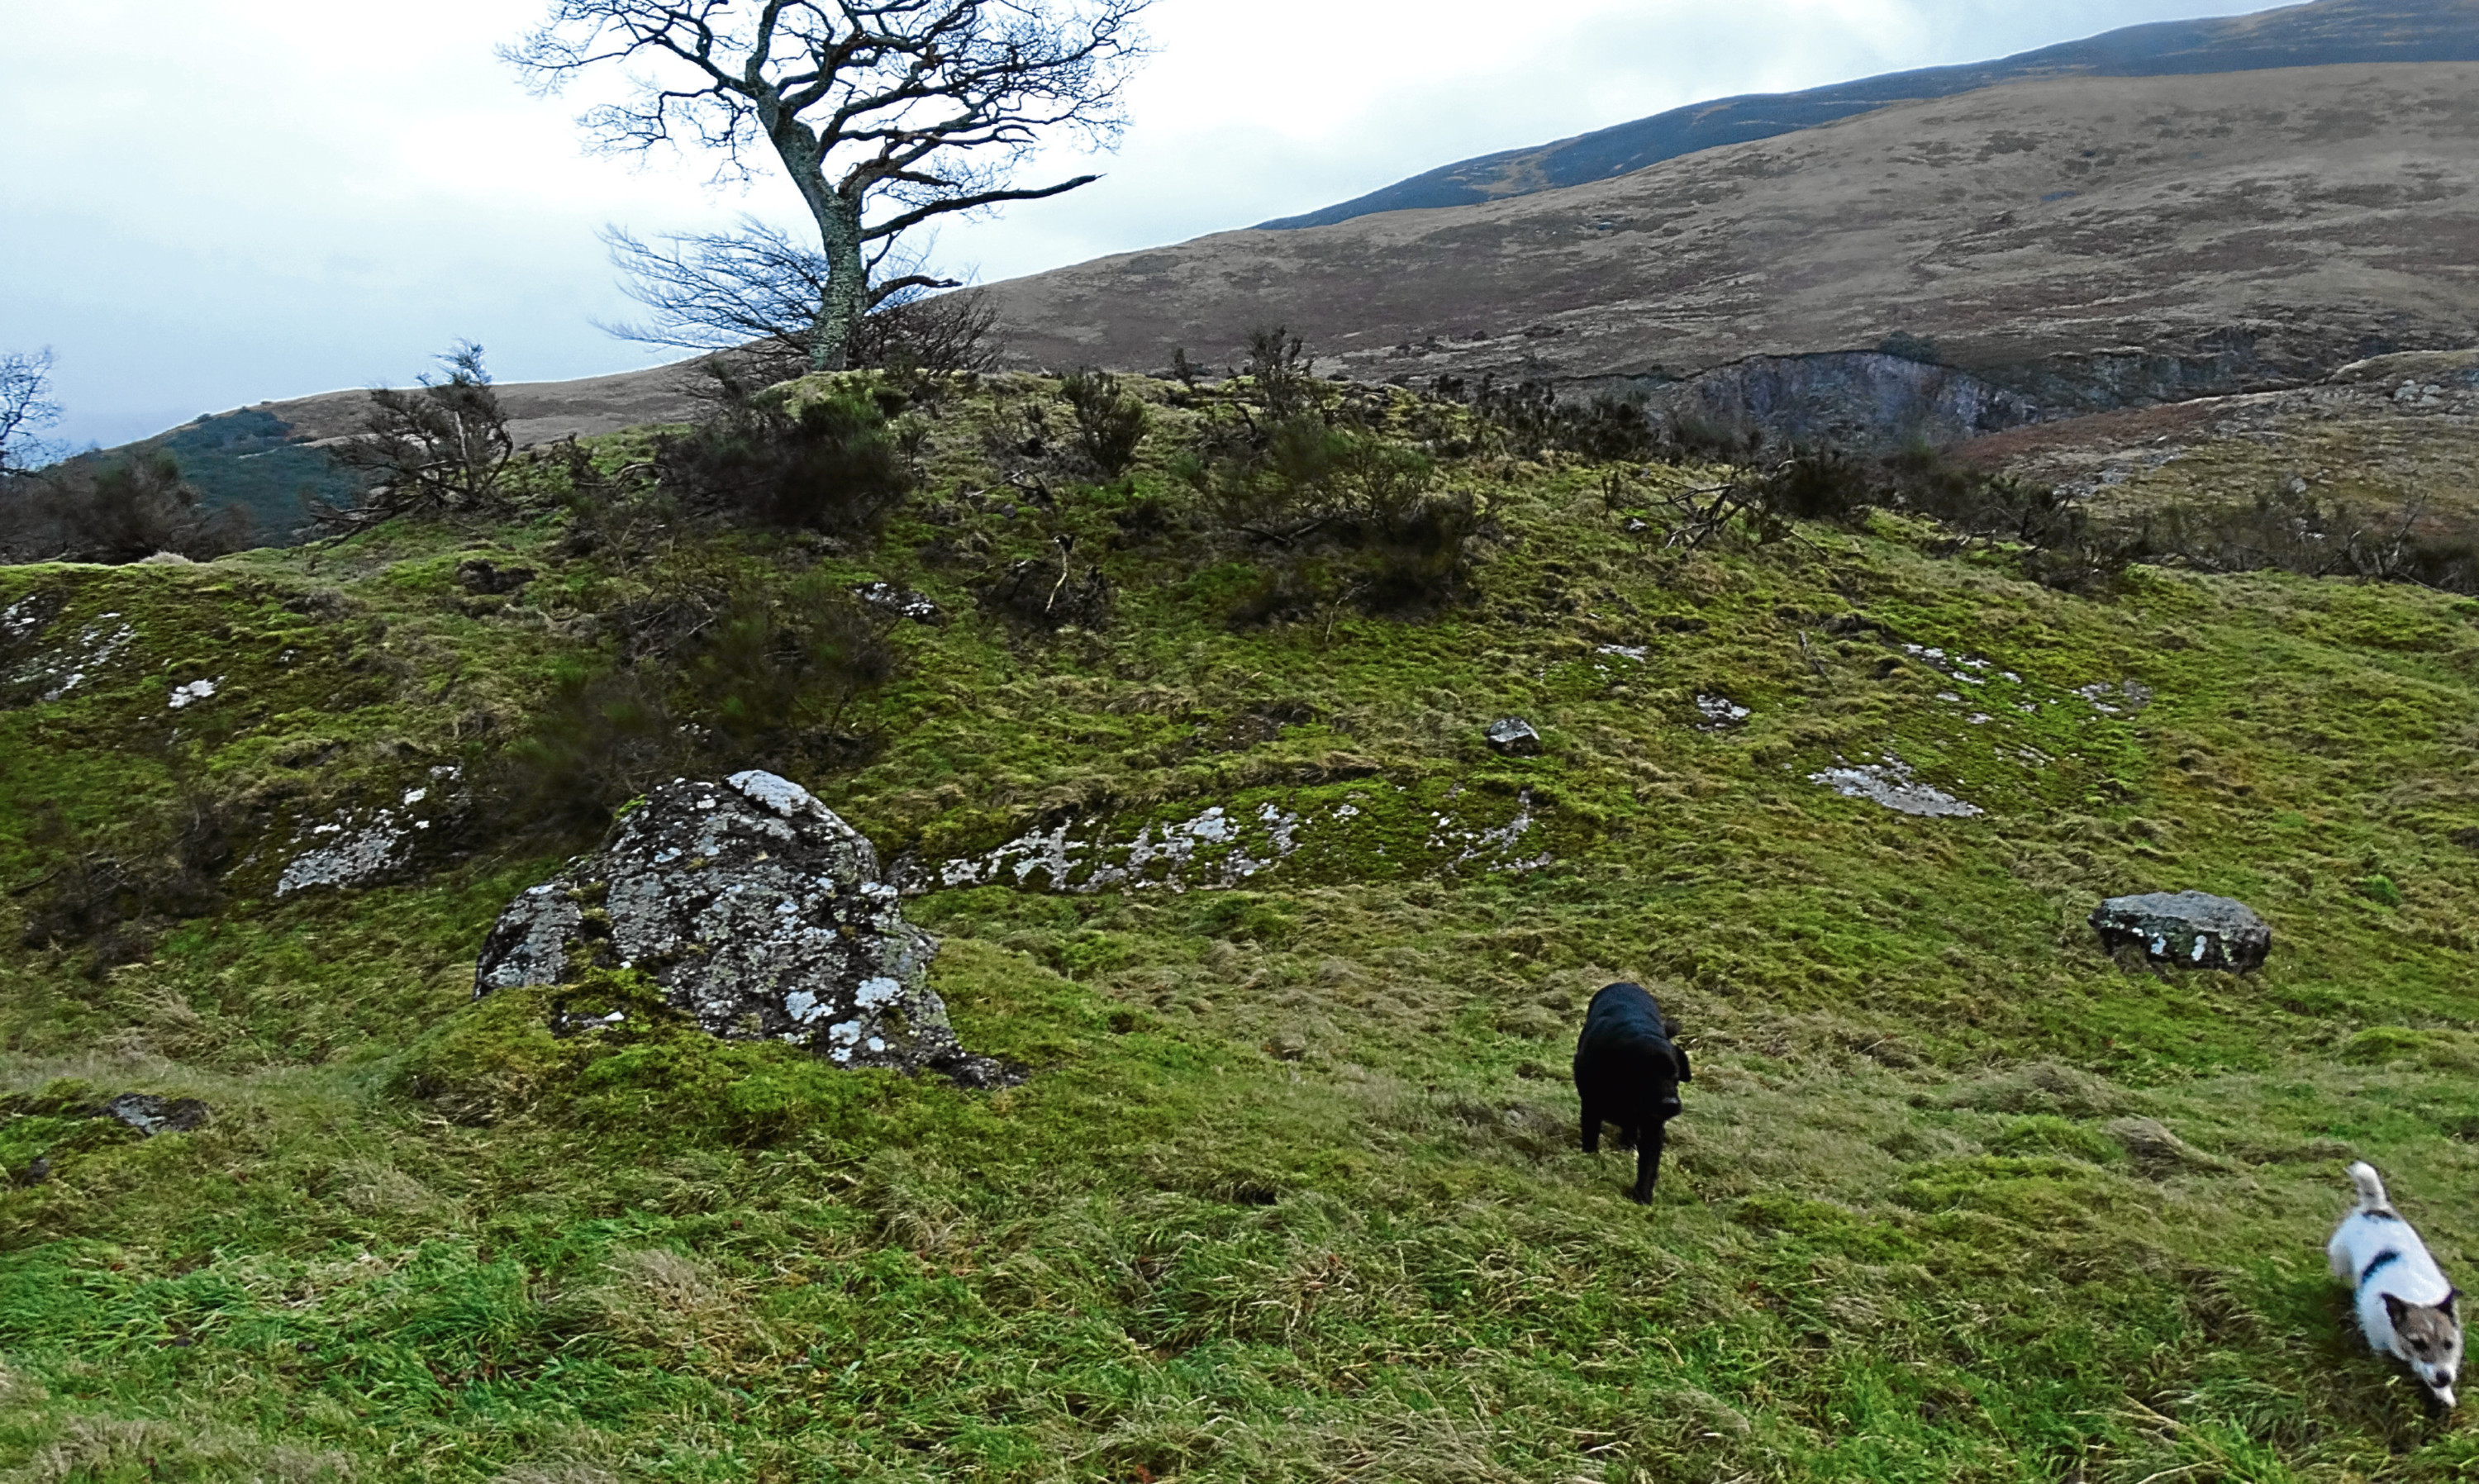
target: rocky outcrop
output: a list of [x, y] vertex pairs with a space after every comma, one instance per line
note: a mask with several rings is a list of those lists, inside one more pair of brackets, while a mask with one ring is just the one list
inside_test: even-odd
[[2262, 965], [2272, 943], [2271, 930], [2256, 912], [2235, 900], [2191, 890], [2175, 893], [2154, 893], [2108, 899], [2088, 918], [2109, 951], [2136, 947], [2153, 962], [2185, 968], [2223, 969], [2244, 972]]
[[1012, 1080], [1001, 1063], [964, 1053], [927, 977], [936, 941], [905, 919], [871, 842], [796, 783], [768, 773], [750, 770], [722, 782], [680, 780], [657, 789], [619, 823], [603, 849], [512, 901], [488, 936], [476, 969], [475, 996], [524, 985], [562, 983], [598, 964], [640, 969], [661, 985], [667, 1002], [719, 1037], [783, 1040], [846, 1065], [936, 1070], [971, 1087]]
[[1877, 351], [1847, 351], [1790, 356], [1756, 356], [1674, 382], [1646, 377], [1593, 384], [1595, 390], [1627, 389], [1654, 412], [1734, 434], [1760, 429], [1773, 444], [1887, 451], [1921, 442], [1943, 445], [2002, 432], [2040, 420], [2041, 410], [2031, 398], [1955, 368]]

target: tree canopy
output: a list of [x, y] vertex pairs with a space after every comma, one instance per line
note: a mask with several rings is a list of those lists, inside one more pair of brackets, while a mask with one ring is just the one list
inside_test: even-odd
[[769, 153], [797, 189], [818, 234], [824, 269], [809, 344], [813, 367], [842, 369], [863, 315], [894, 296], [955, 284], [920, 270], [881, 273], [904, 234], [940, 216], [1061, 194], [1099, 179], [1092, 173], [1029, 187], [1015, 184], [1018, 170], [1044, 141], [1066, 131], [1098, 147], [1112, 143], [1125, 123], [1120, 90], [1144, 46], [1136, 21], [1151, 0], [556, 0], [546, 21], [503, 54], [547, 93], [594, 69], [626, 69], [626, 95], [590, 108], [579, 119], [599, 148], [627, 154], [671, 145], [715, 154], [718, 178], [753, 178]]

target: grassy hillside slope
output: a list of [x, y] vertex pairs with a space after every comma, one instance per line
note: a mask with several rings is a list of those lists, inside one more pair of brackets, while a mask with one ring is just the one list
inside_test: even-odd
[[[2450, 1271], [2479, 1260], [2479, 1011], [2468, 984], [2479, 893], [2479, 604], [2416, 589], [2140, 569], [2091, 597], [2025, 582], [2013, 556], [1895, 516], [1669, 550], [1643, 501], [1718, 472], [1608, 469], [1511, 457], [1474, 430], [1441, 472], [1488, 520], [1467, 599], [1418, 622], [1338, 605], [1247, 627], [1256, 563], [1198, 540], [1180, 459], [1201, 413], [1152, 387], [1154, 432], [1126, 480], [1031, 479], [1010, 462], [1035, 409], [1061, 424], [1056, 383], [1015, 378], [917, 406], [926, 485], [874, 546], [565, 509], [566, 471], [538, 465], [522, 510], [493, 526], [409, 525], [194, 567], [0, 569], [0, 911], [46, 939], [0, 956], [0, 1473], [42, 1480], [1505, 1479], [2452, 1479], [2479, 1464], [2479, 1445], [2363, 1349], [2320, 1256], [2355, 1156], [2376, 1161]], [[1046, 878], [930, 891], [908, 908], [946, 942], [933, 976], [968, 1045], [1031, 1066], [1022, 1087], [980, 1093], [693, 1036], [625, 980], [469, 1000], [473, 957], [498, 909], [572, 847], [500, 825], [498, 764], [640, 626], [695, 591], [809, 595], [876, 578], [927, 593], [950, 621], [895, 629], [906, 670], [821, 734], [750, 744], [731, 760], [795, 775], [895, 856], [969, 860], [1038, 828], [1113, 837], [1213, 808], [1306, 819], [1296, 852], [1232, 891], [1049, 892]], [[1655, 985], [1698, 1059], [1656, 1200], [1628, 1203], [1629, 1160], [1577, 1153], [1564, 1063], [1585, 997], [1622, 975]], [[2262, 972], [2163, 976], [2104, 956], [2083, 919], [2103, 894], [2190, 886], [2247, 899], [2278, 934]], [[287, 856], [379, 809], [432, 809], [445, 846], [390, 886], [274, 893]], [[1058, 559], [1061, 536], [1115, 588], [1109, 621], [1040, 631], [975, 607], [1012, 561]], [[1896, 759], [1984, 813], [1911, 818], [1810, 780], [1828, 768]], [[109, 857], [148, 881], [153, 920], [72, 932], [60, 904]], [[83, 1111], [123, 1090], [204, 1098], [212, 1123], [142, 1140]], [[626, 1030], [552, 1038], [553, 1002], [634, 1010]], [[1496, 757], [1479, 731], [1508, 713], [1541, 728], [1543, 756]], [[471, 592], [456, 572], [473, 558], [537, 573], [516, 596]], [[646, 444], [623, 434], [596, 455], [624, 483]], [[182, 919], [183, 883], [221, 903]]]

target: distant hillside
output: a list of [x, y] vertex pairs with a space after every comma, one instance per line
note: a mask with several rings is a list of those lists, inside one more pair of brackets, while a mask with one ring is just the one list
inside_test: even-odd
[[1700, 103], [1540, 146], [1504, 151], [1451, 164], [1320, 211], [1261, 223], [1269, 230], [1328, 225], [1382, 212], [1464, 205], [1615, 177], [1697, 151], [1783, 135], [1900, 103], [1948, 97], [2011, 82], [2065, 76], [2119, 77], [2185, 75], [2346, 64], [2479, 60], [2479, 0], [2316, 0], [2313, 3], [2241, 17], [2169, 21], [2132, 27], [1988, 63], [1914, 70], [1787, 94], [1753, 94]]
[[1251, 325], [1286, 324], [1323, 356], [1319, 369], [1375, 381], [1483, 375], [1546, 379], [1572, 388], [1651, 391], [1749, 357], [1894, 346], [1965, 371], [2053, 415], [2298, 384], [2369, 354], [2468, 345], [2479, 323], [2479, 64], [2442, 63], [2310, 67], [2272, 74], [2052, 78], [1881, 110], [1797, 135], [1704, 151], [1615, 179], [1497, 201], [1286, 232], [1239, 231], [1000, 284], [989, 290], [1023, 365], [1161, 368], [1180, 346], [1207, 365], [1224, 364]]

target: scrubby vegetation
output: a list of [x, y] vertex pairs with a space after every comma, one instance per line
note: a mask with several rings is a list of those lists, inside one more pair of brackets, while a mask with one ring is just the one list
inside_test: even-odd
[[[328, 544], [176, 567], [0, 567], [0, 1471], [33, 1479], [2456, 1479], [2479, 1452], [2362, 1347], [2320, 1256], [2353, 1156], [2374, 1160], [2451, 1271], [2474, 1272], [2472, 920], [2479, 912], [2479, 603], [2415, 585], [2121, 561], [2064, 582], [2038, 529], [1941, 505], [1935, 471], [1602, 458], [1436, 398], [1316, 381], [1279, 340], [1226, 383], [1117, 381], [1146, 431], [1109, 472], [1057, 380], [856, 375], [790, 387], [732, 428], [640, 431], [512, 461], [491, 511], [390, 520]], [[1045, 872], [928, 891], [907, 908], [945, 940], [933, 978], [969, 1045], [1035, 1068], [1024, 1087], [980, 1093], [699, 1036], [627, 975], [471, 1000], [481, 933], [651, 780], [753, 765], [801, 780], [901, 862], [973, 859], [1029, 832], [1291, 817], [1297, 846], [1231, 890], [1057, 892]], [[1698, 1067], [1653, 1205], [1627, 1202], [1628, 1159], [1577, 1154], [1564, 1063], [1585, 998], [1618, 976], [1657, 985]], [[2082, 919], [2102, 894], [2186, 885], [2246, 899], [2278, 934], [2262, 972], [2168, 976], [2105, 956]], [[396, 871], [364, 889], [276, 889], [292, 854], [421, 795], [438, 822]], [[1894, 759], [1985, 813], [1912, 819], [1810, 780], [1826, 769]], [[145, 1139], [90, 1111], [127, 1089], [205, 1099], [207, 1127]], [[1479, 731], [1508, 714], [1542, 729], [1539, 757], [1496, 756]]]

